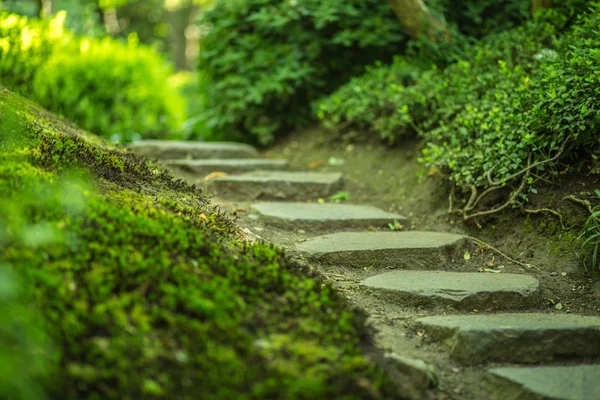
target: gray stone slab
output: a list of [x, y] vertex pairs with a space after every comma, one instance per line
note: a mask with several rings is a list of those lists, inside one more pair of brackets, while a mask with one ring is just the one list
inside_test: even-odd
[[208, 192], [221, 198], [247, 200], [278, 200], [301, 201], [314, 200], [331, 195], [343, 187], [342, 177], [341, 173], [296, 172], [278, 171], [256, 171], [244, 174], [232, 175], [222, 178], [217, 178], [209, 181]]
[[404, 357], [392, 352], [384, 354], [384, 358], [389, 362], [393, 364], [396, 369], [419, 387], [424, 388], [435, 388], [439, 383], [435, 367], [426, 363], [422, 360]]
[[345, 266], [364, 267], [391, 267], [409, 269], [435, 269], [448, 262], [453, 258], [459, 256], [461, 248], [466, 241], [463, 236], [449, 233], [415, 231], [397, 232], [343, 232], [316, 237], [296, 245], [297, 249], [305, 253], [313, 260], [324, 264]]
[[522, 367], [514, 368], [496, 368], [490, 370], [488, 384], [492, 400], [596, 400], [600, 398], [600, 365], [579, 365], [575, 366], [546, 366], [526, 368]]
[[292, 227], [296, 229], [317, 230], [354, 229], [368, 228], [369, 226], [384, 227], [396, 220], [401, 223], [407, 223], [406, 218], [402, 215], [386, 212], [376, 207], [346, 204], [293, 203], [274, 202], [270, 203], [256, 203], [250, 207], [260, 215], [262, 220], [267, 224], [284, 228]]
[[232, 158], [254, 158], [258, 157], [258, 153], [255, 148], [247, 144], [231, 142], [209, 142], [187, 141], [147, 140], [143, 140], [130, 144], [128, 147], [135, 152], [146, 156], [152, 159], [203, 159]]
[[249, 158], [247, 159], [195, 159], [189, 160], [185, 159], [179, 160], [162, 160], [161, 164], [167, 166], [173, 173], [175, 177], [185, 180], [192, 184], [200, 184], [204, 182], [204, 177], [215, 172], [222, 172], [228, 174], [236, 174], [259, 170], [284, 170], [288, 168], [288, 161], [283, 159], [255, 159]]
[[449, 304], [458, 309], [501, 309], [522, 308], [533, 305], [539, 301], [539, 281], [531, 276], [517, 274], [467, 273], [436, 271], [404, 271], [398, 270], [369, 277], [361, 282], [362, 286], [374, 290], [388, 300], [403, 304], [433, 306]]
[[421, 318], [416, 322], [434, 339], [447, 342], [450, 347], [452, 356], [461, 362], [467, 364], [475, 364], [488, 361], [497, 361], [531, 363], [569, 357], [600, 356], [600, 318], [567, 314], [518, 313], [512, 314], [503, 314], [439, 316]]

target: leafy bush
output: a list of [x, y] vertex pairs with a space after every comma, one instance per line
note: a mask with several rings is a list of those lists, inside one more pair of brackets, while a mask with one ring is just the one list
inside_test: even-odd
[[74, 37], [64, 26], [65, 14], [60, 13], [51, 20], [46, 21], [17, 16], [12, 14], [0, 14], [0, 71], [2, 84], [27, 95], [32, 95], [44, 106], [61, 114], [97, 134], [125, 141], [137, 135], [148, 137], [163, 137], [179, 133], [185, 113], [185, 104], [182, 97], [167, 83], [172, 69], [150, 48], [139, 45], [133, 36], [126, 44], [109, 39], [83, 39]]
[[[464, 58], [442, 70], [434, 69], [415, 74], [410, 60], [398, 60], [391, 66], [382, 67], [354, 80], [318, 104], [318, 115], [326, 126], [369, 129], [393, 144], [407, 135], [420, 134], [426, 141], [421, 161], [431, 168], [438, 168], [448, 173], [452, 182], [473, 195], [462, 211], [465, 219], [477, 214], [472, 212], [479, 201], [478, 188], [502, 189], [509, 181], [518, 194], [524, 195], [524, 187], [536, 181], [529, 173], [533, 168], [538, 176], [550, 172], [551, 162], [565, 151], [566, 146], [594, 147], [599, 145], [597, 135], [600, 122], [598, 107], [600, 100], [599, 50], [600, 34], [595, 28], [600, 22], [598, 5], [567, 34], [559, 36], [568, 18], [554, 10], [521, 27], [488, 37], [466, 49]], [[384, 85], [376, 81], [385, 76], [397, 79]], [[517, 203], [518, 197], [509, 197], [509, 204]]]
[[201, 43], [200, 66], [207, 105], [205, 118], [217, 137], [226, 137], [267, 144], [284, 131], [305, 123], [309, 118], [309, 102], [334, 89], [351, 76], [362, 70], [363, 66], [378, 60], [386, 60], [401, 50], [404, 42], [400, 26], [388, 2], [373, 0], [354, 0], [349, 2], [297, 1], [238, 0], [234, 1], [218, 1], [213, 9], [204, 14], [202, 23], [211, 29]]
[[[0, 124], [0, 238], [2, 260], [27, 288], [28, 307], [43, 318], [46, 330], [58, 349], [53, 371], [37, 382], [44, 384], [50, 398], [103, 399], [142, 399], [330, 398], [365, 399], [377, 397], [395, 398], [399, 396], [382, 372], [364, 359], [358, 346], [367, 333], [363, 316], [352, 312], [331, 286], [314, 280], [294, 268], [280, 250], [264, 244], [245, 244], [241, 231], [198, 190], [174, 179], [157, 165], [103, 145], [97, 138], [91, 137], [4, 90], [0, 94], [0, 119], [18, 121], [18, 125]], [[22, 371], [18, 364], [2, 374], [11, 378]], [[0, 352], [8, 339], [0, 336]]]

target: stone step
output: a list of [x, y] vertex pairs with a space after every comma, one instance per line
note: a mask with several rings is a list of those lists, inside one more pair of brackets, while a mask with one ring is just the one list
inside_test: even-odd
[[401, 223], [406, 223], [407, 219], [402, 215], [386, 212], [376, 207], [345, 204], [336, 204], [300, 203], [296, 202], [292, 203], [273, 202], [269, 203], [258, 203], [251, 205], [251, 209], [258, 214], [266, 224], [283, 228], [315, 230], [358, 229], [362, 228], [366, 229], [370, 226], [377, 227], [386, 227], [395, 220]]
[[152, 159], [208, 159], [257, 158], [259, 155], [257, 150], [253, 147], [247, 144], [231, 142], [209, 142], [187, 141], [147, 140], [143, 140], [132, 143], [127, 147], [139, 154], [144, 155]]
[[188, 160], [184, 159], [180, 160], [162, 160], [161, 164], [168, 167], [173, 173], [175, 177], [185, 180], [192, 184], [200, 184], [204, 182], [204, 178], [208, 175], [215, 172], [220, 172], [228, 174], [236, 174], [259, 170], [284, 170], [288, 168], [288, 164], [287, 160], [281, 159], [249, 159], [204, 159]]
[[278, 200], [301, 201], [314, 200], [331, 195], [343, 187], [342, 174], [337, 173], [301, 172], [271, 171], [256, 171], [248, 173], [212, 179], [208, 185], [208, 192], [221, 198], [247, 200]]
[[404, 305], [425, 306], [439, 306], [450, 305], [458, 309], [511, 309], [522, 308], [536, 304], [539, 300], [539, 283], [537, 279], [527, 275], [512, 274], [468, 273], [437, 271], [405, 271], [397, 270], [367, 278], [361, 282], [362, 286], [373, 290], [388, 301], [399, 302]]
[[575, 366], [553, 366], [501, 368], [490, 369], [488, 382], [492, 400], [595, 400], [600, 398], [600, 365], [577, 365]]
[[519, 313], [511, 314], [473, 315], [435, 316], [418, 319], [417, 323], [435, 340], [448, 342], [453, 357], [465, 364], [474, 364], [490, 361], [498, 361], [528, 363], [547, 361], [557, 358], [593, 356], [600, 356], [600, 317], [593, 317], [565, 314]]
[[296, 245], [297, 249], [305, 253], [313, 260], [324, 264], [357, 267], [373, 267], [382, 268], [389, 267], [409, 269], [435, 269], [457, 257], [462, 247], [466, 242], [466, 238], [460, 235], [445, 233], [416, 231], [396, 232], [342, 232], [316, 237]]

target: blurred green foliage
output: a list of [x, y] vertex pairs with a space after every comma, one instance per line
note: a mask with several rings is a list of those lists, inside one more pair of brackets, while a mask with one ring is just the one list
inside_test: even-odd
[[[140, 399], [333, 398], [360, 399], [400, 397], [385, 375], [361, 355], [360, 343], [368, 335], [364, 317], [352, 311], [331, 286], [313, 279], [298, 270], [280, 250], [267, 244], [243, 242], [243, 233], [197, 189], [175, 180], [156, 164], [110, 146], [6, 90], [0, 92], [0, 119], [17, 123], [0, 125], [0, 263], [0, 320], [1, 324], [0, 353], [3, 357], [0, 394], [42, 399], [39, 389], [44, 388], [50, 398], [94, 399]], [[24, 300], [14, 297], [6, 273], [22, 282]], [[58, 350], [42, 352], [48, 335]], [[29, 318], [37, 315], [44, 323], [40, 332]], [[37, 369], [48, 353], [49, 367]], [[29, 311], [15, 316], [25, 305]]]
[[95, 133], [115, 140], [126, 141], [136, 137], [170, 137], [180, 134], [185, 114], [185, 103], [182, 96], [167, 83], [172, 70], [159, 55], [149, 48], [139, 44], [133, 35], [126, 44], [109, 38], [100, 39], [78, 38], [64, 27], [65, 13], [60, 13], [50, 20], [31, 19], [13, 14], [0, 14], [0, 81], [3, 85], [28, 95], [33, 95], [40, 104], [68, 118]]
[[[486, 36], [480, 41], [467, 45], [460, 51], [461, 59], [445, 68], [424, 68], [420, 60], [399, 57], [391, 66], [377, 65], [366, 74], [353, 80], [319, 103], [317, 115], [327, 127], [340, 130], [356, 128], [370, 130], [391, 143], [397, 143], [408, 135], [419, 135], [426, 139], [421, 161], [431, 168], [437, 167], [448, 173], [451, 181], [468, 193], [471, 185], [485, 188], [498, 183], [502, 184], [531, 164], [538, 164], [534, 174], [542, 176], [552, 172], [552, 163], [544, 162], [567, 148], [591, 149], [600, 147], [597, 133], [600, 128], [600, 58], [599, 45], [600, 7], [596, 5], [565, 34], [566, 27], [574, 18], [560, 9], [549, 10], [520, 27]], [[536, 179], [531, 176], [526, 184], [532, 185]]]
[[264, 144], [272, 142], [277, 135], [310, 121], [310, 102], [334, 89], [351, 76], [361, 71], [363, 66], [379, 59], [388, 60], [403, 49], [405, 39], [398, 22], [388, 3], [374, 0], [353, 0], [349, 2], [240, 0], [230, 1], [217, 1], [214, 7], [203, 15], [200, 23], [211, 29], [201, 43], [199, 70], [204, 83], [201, 87], [206, 105], [204, 119], [213, 132], [213, 139], [225, 137]]

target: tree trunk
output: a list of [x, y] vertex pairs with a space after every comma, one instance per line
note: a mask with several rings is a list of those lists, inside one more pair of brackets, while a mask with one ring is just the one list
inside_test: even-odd
[[119, 23], [116, 8], [115, 7], [103, 10], [103, 20], [106, 30], [109, 35], [113, 37], [117, 36], [120, 31]]
[[542, 8], [551, 8], [552, 6], [552, 0], [531, 0], [531, 13], [534, 14], [538, 10]]
[[38, 15], [42, 18], [48, 18], [52, 15], [53, 11], [53, 7], [52, 0], [37, 0], [38, 11]]
[[179, 70], [187, 68], [187, 60], [186, 49], [187, 41], [185, 33], [187, 27], [189, 23], [189, 18], [192, 11], [192, 5], [187, 5], [174, 8], [169, 10], [167, 20], [171, 27], [169, 46], [172, 59]]
[[406, 33], [412, 38], [416, 38], [421, 35], [425, 35], [432, 40], [437, 40], [440, 36], [448, 41], [452, 37], [444, 22], [436, 18], [428, 9], [422, 0], [389, 0]]

